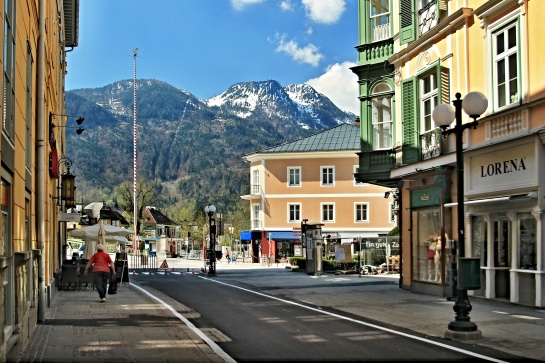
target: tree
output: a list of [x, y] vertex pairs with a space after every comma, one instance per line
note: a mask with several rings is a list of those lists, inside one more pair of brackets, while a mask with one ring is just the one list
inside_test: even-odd
[[[143, 209], [147, 206], [151, 206], [161, 201], [161, 186], [160, 181], [156, 179], [152, 181], [150, 181], [143, 179], [138, 179], [136, 186], [137, 214], [137, 219], [142, 216]], [[121, 209], [125, 210], [129, 222], [134, 224], [134, 213], [129, 212], [134, 210], [134, 202], [133, 204], [134, 190], [132, 182], [125, 181], [116, 187], [114, 192], [117, 198], [118, 203]]]

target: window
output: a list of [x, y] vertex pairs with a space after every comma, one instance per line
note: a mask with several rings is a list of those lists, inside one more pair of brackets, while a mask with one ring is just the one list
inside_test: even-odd
[[253, 195], [260, 194], [260, 177], [259, 179], [260, 174], [260, 170], [258, 169], [253, 169], [252, 172], [252, 181], [251, 192]]
[[524, 213], [519, 215], [519, 241], [520, 245], [519, 254], [519, 264], [518, 268], [522, 269], [537, 270], [537, 222], [534, 216], [530, 213]]
[[402, 134], [403, 139], [402, 146], [402, 160], [403, 164], [409, 164], [441, 155], [442, 151], [442, 139], [441, 131], [435, 124], [432, 118], [432, 112], [436, 105], [443, 103], [450, 103], [449, 86], [449, 69], [441, 66], [439, 61], [438, 61], [419, 76], [402, 81], [402, 123], [403, 127]]
[[321, 205], [322, 209], [322, 222], [334, 222], [334, 204], [323, 204]]
[[441, 212], [439, 207], [427, 209], [415, 210], [412, 213], [412, 265], [412, 276], [413, 280], [440, 283], [442, 279], [443, 265], [443, 253], [442, 255], [443, 246], [441, 242]]
[[423, 35], [431, 29], [432, 29], [435, 24], [437, 24], [437, 3], [436, 5], [437, 0], [419, 0], [419, 12], [418, 10], [419, 18], [419, 35]]
[[383, 93], [392, 91], [389, 85], [385, 83], [380, 83], [374, 87], [372, 93], [373, 97], [371, 102], [372, 106], [371, 111], [371, 116], [373, 128], [373, 150], [391, 148], [392, 142], [392, 124], [391, 109], [392, 95]]
[[433, 110], [438, 104], [438, 85], [436, 73], [432, 73], [420, 78], [420, 86], [421, 120], [421, 132], [425, 133], [435, 129], [435, 125], [431, 115]]
[[472, 236], [471, 240], [472, 246], [472, 257], [479, 257], [481, 262], [481, 266], [487, 266], [487, 222], [483, 216], [473, 216], [471, 222]]
[[493, 69], [494, 73], [494, 84], [495, 92], [494, 99], [496, 108], [499, 109], [519, 102], [519, 85], [518, 34], [518, 28], [517, 23], [513, 23], [493, 33], [493, 49], [494, 65]]
[[355, 222], [368, 222], [368, 203], [356, 203], [355, 206]]
[[389, 0], [370, 0], [370, 26], [371, 42], [378, 41], [386, 39], [390, 37], [389, 8]]
[[329, 166], [327, 167], [321, 167], [321, 185], [324, 186], [333, 186], [334, 184], [334, 167]]
[[14, 76], [15, 78], [15, 20], [16, 16], [15, 7], [16, 1], [4, 1], [4, 36], [3, 59], [3, 74], [4, 82], [3, 86], [2, 123], [2, 128], [6, 135], [13, 141], [14, 136], [14, 115], [15, 93]]
[[440, 0], [399, 0], [399, 5], [400, 15], [399, 20], [400, 22], [399, 27], [400, 29], [399, 34], [400, 44], [406, 44], [415, 40], [420, 36], [428, 32], [438, 24], [441, 17], [441, 7], [438, 5]]
[[295, 186], [301, 186], [301, 168], [299, 167], [288, 167], [288, 186], [292, 187]]
[[256, 204], [252, 205], [252, 229], [255, 230], [261, 229], [260, 216], [260, 208], [259, 204]]
[[301, 205], [299, 204], [288, 204], [288, 222], [300, 222], [301, 220]]

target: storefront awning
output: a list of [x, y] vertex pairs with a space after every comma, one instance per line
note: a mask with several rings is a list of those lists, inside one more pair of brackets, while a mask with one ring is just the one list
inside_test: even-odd
[[[477, 204], [504, 201], [512, 201], [526, 199], [536, 199], [538, 193], [532, 192], [525, 194], [520, 194], [509, 196], [500, 197], [483, 199], [474, 200], [470, 200], [464, 201], [464, 205]], [[456, 206], [459, 204], [456, 202], [454, 203], [447, 203], [443, 206], [448, 208]]]
[[267, 236], [271, 238], [269, 239], [282, 240], [298, 240], [302, 237], [299, 235], [295, 235], [294, 232], [269, 232]]

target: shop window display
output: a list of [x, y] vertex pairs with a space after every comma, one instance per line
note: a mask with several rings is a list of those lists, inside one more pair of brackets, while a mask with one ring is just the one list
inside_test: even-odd
[[429, 282], [440, 283], [442, 279], [443, 264], [443, 245], [441, 235], [441, 213], [439, 208], [422, 210], [415, 210], [412, 214], [412, 243], [413, 249], [412, 253], [413, 265], [412, 278], [416, 280]]
[[518, 236], [520, 245], [519, 254], [519, 268], [524, 269], [535, 270], [537, 267], [537, 260], [536, 251], [537, 247], [536, 230], [537, 223], [533, 215], [529, 213], [522, 213], [519, 218], [519, 236]]
[[471, 221], [472, 225], [472, 236], [471, 240], [472, 244], [472, 257], [479, 257], [481, 260], [481, 266], [487, 266], [487, 224], [483, 216], [474, 216]]

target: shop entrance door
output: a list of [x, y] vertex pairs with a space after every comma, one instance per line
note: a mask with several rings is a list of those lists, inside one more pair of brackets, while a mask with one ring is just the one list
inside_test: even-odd
[[510, 278], [509, 269], [511, 265], [510, 257], [511, 239], [511, 225], [509, 220], [506, 215], [499, 215], [494, 222], [493, 228], [494, 244], [493, 252], [494, 254], [495, 280], [495, 286], [496, 298], [509, 298], [510, 294]]

